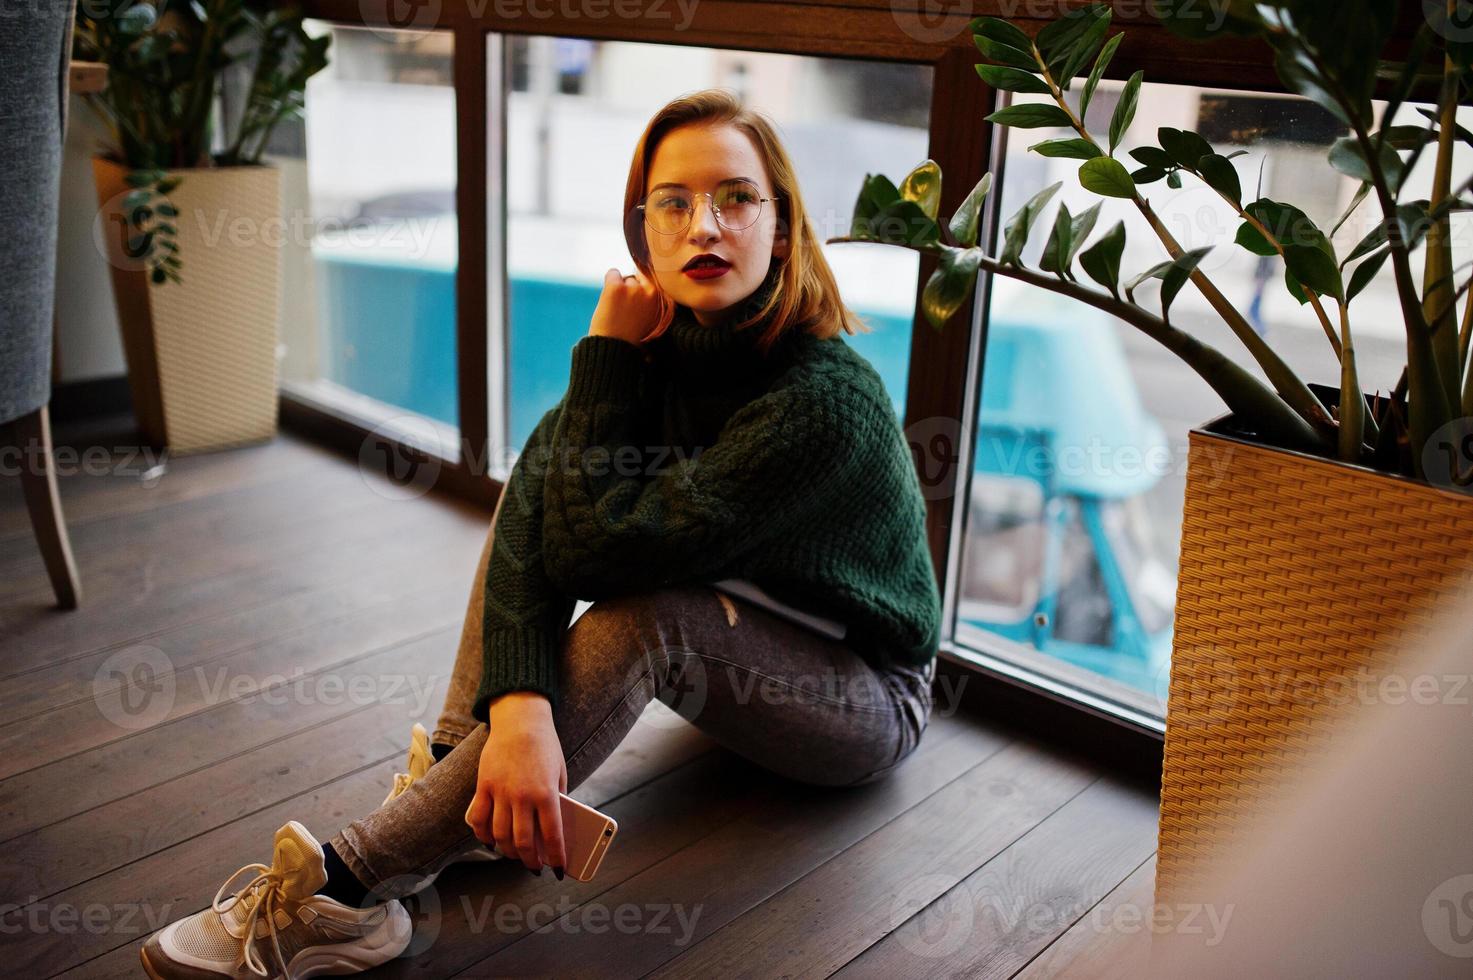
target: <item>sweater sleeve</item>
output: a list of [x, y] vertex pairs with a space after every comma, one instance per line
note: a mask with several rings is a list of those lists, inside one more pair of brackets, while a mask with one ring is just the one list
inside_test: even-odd
[[555, 708], [560, 694], [557, 673], [558, 652], [576, 602], [560, 592], [552, 583], [546, 571], [542, 529], [543, 492], [542, 485], [548, 441], [562, 408], [561, 402], [542, 417], [514, 465], [502, 492], [508, 495], [497, 517], [483, 588], [484, 608], [482, 628], [483, 662], [482, 678], [473, 702], [472, 717], [487, 722], [490, 701], [510, 690], [529, 690], [544, 694]]
[[594, 599], [732, 575], [743, 558], [788, 535], [818, 508], [835, 506], [834, 491], [872, 462], [865, 454], [880, 444], [874, 414], [855, 409], [863, 401], [839, 386], [826, 387], [810, 379], [776, 387], [734, 412], [712, 445], [688, 458], [672, 457], [664, 469], [654, 473], [630, 462], [646, 458], [637, 424], [643, 364], [639, 347], [618, 338], [588, 335], [574, 345], [567, 401], [550, 439], [555, 460], [545, 485], [544, 533], [548, 543], [548, 571], [557, 585], [580, 598]]

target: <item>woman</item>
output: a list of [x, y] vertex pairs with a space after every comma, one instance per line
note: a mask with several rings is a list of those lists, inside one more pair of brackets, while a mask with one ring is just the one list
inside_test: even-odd
[[[672, 101], [651, 120], [636, 149], [626, 192], [626, 236], [638, 272], [609, 271], [587, 335], [572, 348], [569, 389], [535, 428], [498, 502], [472, 591], [454, 672], [426, 769], [422, 742], [384, 805], [320, 844], [295, 820], [278, 830], [274, 862], [235, 895], [150, 937], [141, 954], [154, 977], [275, 976], [363, 970], [398, 955], [409, 941], [408, 916], [396, 898], [419, 890], [451, 861], [487, 856], [487, 844], [539, 875], [545, 863], [564, 876], [558, 792], [577, 787], [612, 751], [657, 696], [718, 742], [777, 773], [803, 782], [851, 786], [879, 779], [914, 752], [927, 723], [940, 617], [939, 595], [924, 534], [924, 505], [906, 441], [878, 373], [836, 335], [858, 323], [842, 303], [803, 206], [791, 164], [770, 123], [720, 91], [704, 91]], [[751, 581], [787, 603], [846, 624], [839, 641], [709, 587], [726, 577]], [[577, 598], [595, 601], [569, 629]]]

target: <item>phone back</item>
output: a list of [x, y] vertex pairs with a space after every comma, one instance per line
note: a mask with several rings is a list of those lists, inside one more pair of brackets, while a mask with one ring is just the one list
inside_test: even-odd
[[566, 873], [578, 881], [587, 881], [593, 878], [617, 831], [617, 822], [612, 818], [564, 794], [560, 793], [560, 799], [565, 851], [567, 863]]

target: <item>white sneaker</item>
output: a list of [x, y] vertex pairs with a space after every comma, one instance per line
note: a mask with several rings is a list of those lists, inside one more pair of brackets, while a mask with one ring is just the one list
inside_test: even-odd
[[[430, 746], [427, 731], [421, 723], [415, 722], [412, 727], [411, 738], [407, 760], [408, 773], [395, 773], [394, 783], [384, 801], [386, 803], [405, 792], [416, 780], [421, 779], [434, 761]], [[446, 866], [453, 863], [499, 860], [505, 856], [494, 847], [481, 844], [448, 862]], [[430, 884], [438, 875], [438, 871], [425, 878], [416, 891]]]
[[[171, 923], [151, 936], [139, 950], [144, 970], [154, 980], [198, 980], [263, 977], [296, 980], [317, 975], [360, 972], [398, 957], [411, 942], [412, 922], [400, 901], [392, 900], [361, 909], [315, 893], [327, 882], [322, 846], [303, 825], [293, 819], [276, 832], [272, 866], [256, 863], [241, 868], [222, 884], [209, 908]], [[259, 872], [245, 886], [222, 902], [226, 889], [245, 871]], [[264, 952], [256, 947], [269, 937]]]

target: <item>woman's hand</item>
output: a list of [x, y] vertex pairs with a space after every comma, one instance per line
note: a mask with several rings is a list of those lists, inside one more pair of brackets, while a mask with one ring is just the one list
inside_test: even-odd
[[660, 312], [658, 288], [638, 270], [626, 277], [613, 267], [606, 272], [602, 292], [591, 320], [590, 335], [615, 337], [640, 346], [644, 337], [653, 330]]
[[548, 699], [533, 691], [511, 691], [492, 701], [489, 707], [489, 733], [481, 754], [475, 793], [465, 817], [479, 841], [494, 846], [506, 857], [520, 860], [531, 870], [537, 871], [546, 863], [561, 872], [566, 866], [559, 794], [566, 791], [566, 766]]

